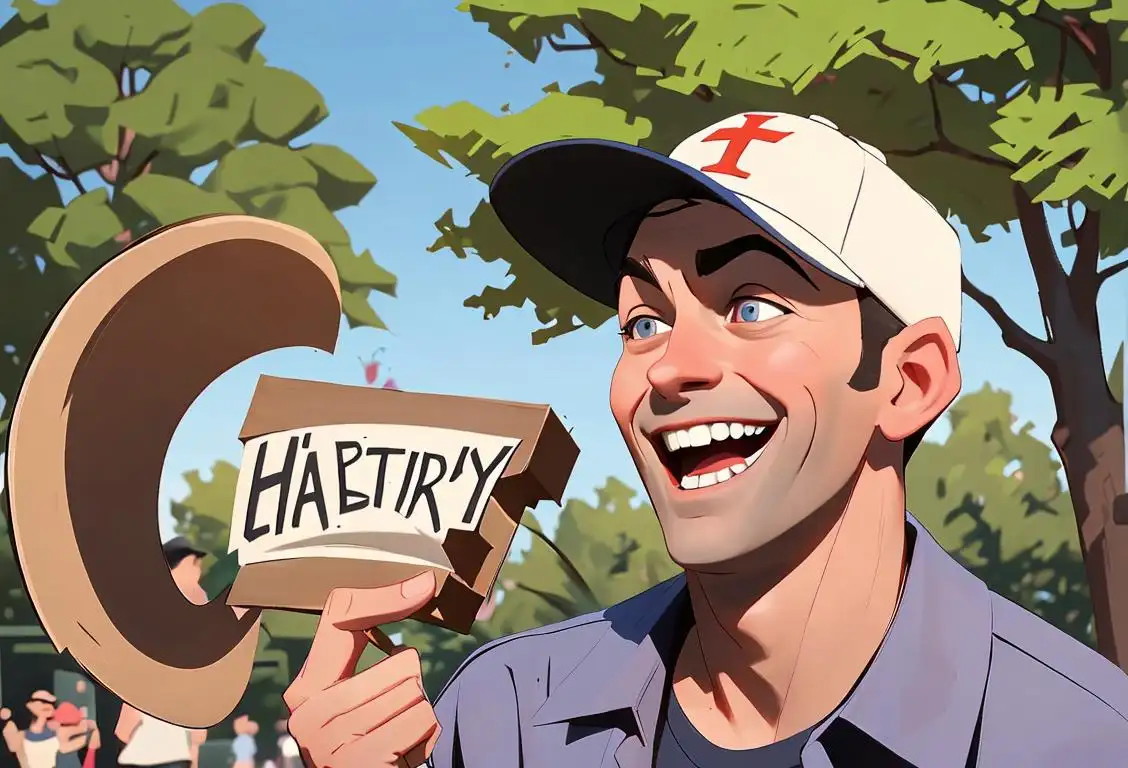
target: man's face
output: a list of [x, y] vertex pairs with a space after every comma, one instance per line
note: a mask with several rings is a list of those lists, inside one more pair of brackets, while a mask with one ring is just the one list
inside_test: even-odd
[[684, 567], [726, 566], [747, 555], [766, 556], [764, 548], [840, 495], [850, 485], [865, 456], [880, 405], [879, 391], [859, 392], [848, 385], [862, 354], [861, 321], [856, 290], [805, 264], [735, 210], [704, 202], [661, 205], [644, 221], [632, 245], [619, 295], [619, 322], [625, 330], [623, 351], [611, 384], [611, 407], [654, 505], [672, 558]]
[[196, 555], [188, 555], [175, 565], [172, 570], [173, 579], [184, 596], [192, 603], [202, 605], [208, 602], [207, 596], [200, 584], [202, 573], [202, 558]]

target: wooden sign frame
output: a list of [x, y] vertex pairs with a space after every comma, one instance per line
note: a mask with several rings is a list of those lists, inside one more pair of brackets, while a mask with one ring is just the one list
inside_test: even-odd
[[[289, 430], [348, 424], [390, 424], [441, 428], [515, 438], [521, 441], [492, 493], [476, 531], [449, 530], [443, 545], [455, 573], [436, 571], [437, 596], [412, 618], [468, 634], [481, 605], [489, 598], [525, 510], [546, 499], [560, 503], [580, 450], [549, 406], [464, 397], [417, 393], [263, 376], [259, 380], [239, 437], [243, 441]], [[293, 611], [320, 612], [330, 591], [338, 587], [377, 587], [405, 579], [424, 571], [420, 566], [352, 559], [311, 557], [248, 564], [241, 568], [226, 598], [232, 607], [278, 608]]]

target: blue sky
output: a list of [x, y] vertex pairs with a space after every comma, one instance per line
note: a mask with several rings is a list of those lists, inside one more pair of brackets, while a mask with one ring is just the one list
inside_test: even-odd
[[[461, 302], [487, 283], [505, 284], [504, 265], [458, 260], [447, 252], [432, 254], [425, 251], [437, 235], [432, 222], [449, 207], [463, 221], [486, 190], [460, 168], [447, 169], [420, 154], [391, 122], [409, 122], [425, 108], [467, 100], [492, 111], [507, 103], [516, 111], [540, 98], [542, 86], [557, 80], [564, 86], [591, 78], [592, 59], [588, 53], [548, 54], [535, 66], [506, 53], [507, 47], [447, 0], [318, 0], [263, 0], [247, 3], [268, 25], [260, 47], [271, 64], [295, 71], [313, 83], [325, 96], [332, 115], [308, 138], [346, 148], [378, 176], [379, 184], [360, 206], [342, 214], [358, 251], [368, 247], [399, 279], [398, 298], [378, 297], [373, 304], [392, 331], [343, 330], [336, 356], [301, 349], [272, 352], [242, 364], [219, 379], [199, 398], [179, 428], [165, 463], [161, 518], [168, 532], [167, 500], [185, 494], [184, 471], [207, 468], [219, 458], [237, 463], [241, 451], [236, 436], [259, 373], [363, 384], [360, 358], [383, 346], [381, 359], [404, 389], [548, 403], [566, 420], [582, 450], [567, 495], [586, 497], [610, 474], [640, 485], [607, 407], [608, 380], [621, 344], [612, 322], [597, 330], [583, 330], [534, 348], [528, 334], [538, 326], [530, 308], [509, 311], [489, 322]], [[1047, 439], [1055, 414], [1046, 378], [1029, 362], [1002, 346], [999, 330], [967, 299], [961, 356], [967, 392], [987, 381], [1013, 392], [1018, 418], [1034, 422], [1038, 435]], [[964, 261], [970, 277], [995, 296], [1029, 329], [1040, 329], [1034, 284], [1019, 238], [1001, 233], [992, 243], [967, 247]], [[1122, 278], [1106, 289], [1101, 308], [1109, 361], [1127, 326]], [[552, 524], [552, 509], [543, 504], [537, 515]], [[182, 3], [193, 12], [211, 3], [189, 0]], [[947, 424], [940, 424], [932, 434], [942, 438]]]

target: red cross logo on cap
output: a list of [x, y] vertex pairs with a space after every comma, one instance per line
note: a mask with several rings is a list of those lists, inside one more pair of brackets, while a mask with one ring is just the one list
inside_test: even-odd
[[764, 124], [776, 116], [751, 113], [744, 115], [745, 121], [742, 126], [720, 129], [703, 138], [702, 142], [724, 141], [728, 143], [720, 159], [716, 163], [700, 168], [705, 172], [729, 175], [743, 179], [749, 178], [750, 174], [736, 165], [752, 141], [762, 141], [775, 144], [792, 133], [763, 128]]

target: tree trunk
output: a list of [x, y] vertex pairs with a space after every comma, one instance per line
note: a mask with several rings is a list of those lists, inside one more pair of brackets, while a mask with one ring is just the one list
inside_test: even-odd
[[1049, 376], [1057, 411], [1057, 421], [1051, 437], [1063, 464], [1074, 507], [1091, 595], [1098, 651], [1128, 672], [1128, 498], [1125, 494], [1125, 454], [1123, 410], [1109, 390], [1102, 359], [1099, 336], [1080, 322], [1061, 322], [1061, 315], [1054, 329], [1054, 355], [1056, 359]]

